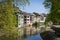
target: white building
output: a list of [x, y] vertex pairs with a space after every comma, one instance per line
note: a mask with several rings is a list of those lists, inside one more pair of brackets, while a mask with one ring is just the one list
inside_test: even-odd
[[18, 24], [18, 26], [19, 28], [26, 25], [31, 25], [36, 22], [40, 22], [41, 25], [45, 25], [44, 24], [46, 18], [45, 14], [41, 14], [41, 15], [37, 13], [34, 13], [30, 14], [32, 13], [27, 13], [20, 10], [20, 11], [17, 12]]
[[22, 27], [24, 24], [24, 16], [21, 10], [19, 11], [17, 11], [16, 14], [17, 16], [18, 28]]
[[26, 25], [30, 25], [30, 14], [28, 13], [24, 13], [24, 24]]
[[40, 17], [40, 21], [41, 25], [45, 25], [44, 24], [47, 14], [41, 14]]

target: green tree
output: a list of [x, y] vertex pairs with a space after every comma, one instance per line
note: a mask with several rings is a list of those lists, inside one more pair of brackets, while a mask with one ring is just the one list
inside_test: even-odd
[[37, 22], [33, 23], [33, 26], [36, 28], [40, 26], [40, 22]]
[[60, 24], [60, 17], [59, 19], [60, 15], [60, 0], [45, 0], [44, 4], [46, 8], [50, 8], [50, 12], [47, 17], [46, 19], [46, 23], [49, 23], [47, 22], [52, 21], [54, 25], [55, 24]]
[[14, 11], [16, 8], [15, 9], [14, 5], [19, 6], [17, 4], [19, 3], [17, 3], [18, 1], [21, 6], [22, 6], [27, 4], [28, 2], [28, 0], [1, 0], [0, 3], [0, 33], [1, 37], [0, 35], [0, 40], [19, 40], [17, 39], [18, 35], [18, 29], [16, 27], [16, 17], [14, 13], [16, 11]]

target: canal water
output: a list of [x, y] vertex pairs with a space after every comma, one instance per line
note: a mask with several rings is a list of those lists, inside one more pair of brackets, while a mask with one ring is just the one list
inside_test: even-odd
[[40, 35], [40, 33], [37, 34], [28, 36], [23, 40], [43, 40]]
[[[25, 32], [24, 31], [23, 29], [22, 30], [19, 30], [19, 35], [23, 37], [19, 37], [19, 40], [44, 40], [41, 38], [40, 32], [37, 32], [36, 34], [31, 34], [26, 36], [26, 35], [24, 35]], [[22, 36], [23, 35], [23, 36]]]

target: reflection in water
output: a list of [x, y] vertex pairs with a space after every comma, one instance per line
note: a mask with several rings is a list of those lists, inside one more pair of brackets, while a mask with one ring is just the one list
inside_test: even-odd
[[37, 34], [35, 35], [28, 36], [23, 40], [42, 40], [41, 36], [39, 35], [41, 34]]
[[[40, 32], [36, 32], [36, 34], [32, 34], [28, 35], [26, 34], [26, 30], [22, 29], [20, 29], [19, 32], [19, 36], [18, 40], [42, 40], [41, 35], [40, 37]], [[29, 32], [31, 32], [30, 30]], [[27, 33], [28, 33], [28, 32], [27, 31]]]
[[41, 34], [36, 34], [34, 35], [27, 36], [25, 37], [21, 37], [20, 40], [42, 40], [41, 36], [39, 35]]

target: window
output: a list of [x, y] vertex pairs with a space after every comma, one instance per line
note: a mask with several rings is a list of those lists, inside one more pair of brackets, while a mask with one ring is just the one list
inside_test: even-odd
[[26, 19], [23, 20], [26, 21]]
[[24, 22], [25, 24], [27, 23], [25, 22]]
[[26, 18], [26, 16], [23, 17]]

